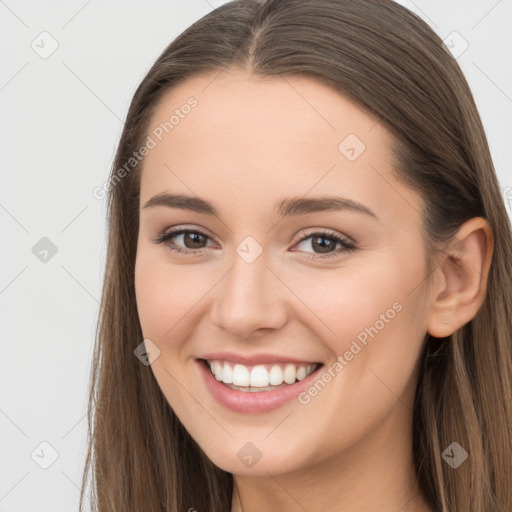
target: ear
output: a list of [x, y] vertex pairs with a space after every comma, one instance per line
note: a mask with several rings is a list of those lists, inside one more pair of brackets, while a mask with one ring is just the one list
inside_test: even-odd
[[493, 252], [494, 238], [488, 222], [483, 217], [475, 217], [464, 223], [455, 234], [448, 250], [443, 252], [435, 272], [438, 278], [432, 292], [433, 299], [429, 309], [427, 328], [428, 333], [432, 336], [440, 338], [448, 336], [467, 323], [475, 316], [483, 302], [487, 291], [487, 283]]

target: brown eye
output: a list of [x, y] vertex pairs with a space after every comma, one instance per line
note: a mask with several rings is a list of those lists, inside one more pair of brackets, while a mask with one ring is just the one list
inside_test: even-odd
[[336, 246], [338, 242], [330, 238], [322, 236], [312, 236], [312, 247], [317, 251], [321, 253], [331, 252]]
[[[320, 258], [327, 258], [354, 251], [356, 248], [355, 244], [350, 241], [328, 232], [315, 232], [303, 237], [297, 244], [301, 244], [309, 240], [312, 240], [308, 245], [314, 250], [314, 254], [307, 257], [315, 257], [315, 253]], [[337, 245], [341, 245], [341, 249], [335, 250], [335, 249]]]
[[[163, 244], [172, 251], [177, 252], [196, 252], [202, 249], [206, 248], [206, 244], [209, 239], [209, 237], [200, 231], [188, 229], [178, 229], [171, 231], [162, 233], [154, 240], [154, 243]], [[180, 243], [176, 243], [173, 239], [180, 240], [179, 237], [182, 237]]]
[[185, 245], [188, 248], [194, 249], [203, 248], [203, 244], [206, 240], [206, 237], [199, 233], [195, 232], [186, 232], [188, 233], [183, 233], [184, 237], [183, 238]]

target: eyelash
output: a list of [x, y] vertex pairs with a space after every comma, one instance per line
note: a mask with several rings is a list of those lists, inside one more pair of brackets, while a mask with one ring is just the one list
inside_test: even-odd
[[[358, 248], [353, 243], [330, 232], [326, 231], [319, 231], [317, 232], [309, 233], [295, 243], [298, 244], [310, 238], [317, 238], [321, 237], [328, 238], [341, 245], [342, 249], [331, 252], [323, 255], [317, 253], [307, 256], [309, 258], [318, 259], [326, 259], [331, 257], [338, 256], [343, 253], [350, 253], [356, 250]], [[197, 253], [206, 248], [195, 249], [184, 249], [174, 244], [172, 245], [167, 243], [170, 239], [182, 234], [198, 234], [206, 238], [210, 238], [208, 235], [198, 230], [179, 228], [178, 229], [160, 233], [156, 238], [151, 241], [157, 244], [165, 244], [168, 249], [176, 253]]]

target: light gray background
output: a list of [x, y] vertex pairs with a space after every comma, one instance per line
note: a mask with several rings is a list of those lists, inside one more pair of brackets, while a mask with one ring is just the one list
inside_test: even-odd
[[[92, 190], [106, 181], [129, 102], [140, 80], [161, 51], [186, 27], [225, 1], [202, 0], [133, 2], [88, 0], [32, 2], [0, 0], [0, 43], [2, 50], [0, 73], [0, 163], [2, 183], [0, 190], [1, 249], [0, 254], [0, 323], [2, 346], [0, 361], [0, 512], [77, 510], [86, 435], [86, 394], [106, 249], [105, 202], [93, 198]], [[512, 0], [445, 1], [441, 0], [400, 1], [423, 18], [460, 53], [466, 40], [469, 46], [458, 58], [473, 91], [483, 119], [501, 186], [510, 209], [512, 185]], [[33, 252], [33, 247], [45, 236], [57, 247], [57, 253], [43, 262]], [[59, 46], [51, 56], [45, 55], [55, 40]], [[46, 470], [40, 466], [52, 463], [54, 451], [58, 457]]]

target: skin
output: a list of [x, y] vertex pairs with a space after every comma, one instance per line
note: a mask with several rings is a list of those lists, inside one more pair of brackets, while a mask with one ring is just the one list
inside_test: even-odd
[[[161, 355], [150, 365], [160, 388], [184, 426], [212, 461], [235, 477], [232, 511], [334, 511], [423, 512], [432, 511], [418, 487], [412, 458], [412, 410], [421, 352], [426, 333], [445, 337], [470, 320], [482, 304], [492, 251], [492, 234], [484, 219], [470, 219], [457, 233], [459, 253], [445, 251], [436, 261], [435, 271], [428, 279], [421, 228], [422, 196], [397, 181], [392, 172], [389, 132], [377, 120], [335, 90], [307, 78], [263, 78], [233, 68], [227, 72], [197, 76], [168, 91], [151, 120], [151, 129], [163, 122], [192, 95], [199, 103], [145, 158], [141, 177], [140, 218], [135, 278], [137, 304], [144, 337], [157, 345]], [[397, 303], [402, 308], [307, 405], [294, 400], [269, 414], [242, 414], [225, 409], [213, 399], [197, 369], [195, 359], [211, 351], [284, 354], [332, 367], [361, 332]], [[378, 218], [352, 211], [326, 211], [278, 219], [273, 208], [286, 197], [313, 197], [332, 194], [357, 201], [373, 211]], [[143, 207], [152, 196], [163, 193], [177, 193], [204, 198], [215, 205], [218, 217], [166, 206]], [[206, 234], [202, 247], [179, 235], [171, 239], [178, 247], [197, 253], [173, 253], [166, 245], [152, 242], [160, 233], [180, 225]], [[357, 249], [344, 253], [340, 244], [330, 246], [336, 256], [324, 260], [311, 235], [323, 229], [355, 242]], [[253, 263], [247, 263], [235, 250], [247, 236], [252, 236], [264, 251]], [[337, 147], [352, 132], [367, 148], [352, 162]], [[238, 459], [237, 452], [249, 441], [262, 453], [261, 459], [249, 469]]]

